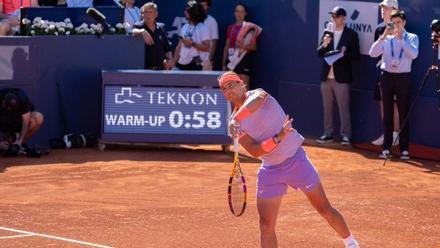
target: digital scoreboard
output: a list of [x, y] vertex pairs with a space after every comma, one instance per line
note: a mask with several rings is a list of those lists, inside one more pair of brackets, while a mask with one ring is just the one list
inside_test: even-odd
[[[144, 142], [148, 143], [161, 142], [169, 143], [216, 144], [229, 144], [230, 140], [228, 136], [227, 124], [231, 110], [230, 103], [226, 100], [218, 86], [216, 80], [218, 73], [194, 72], [184, 72], [166, 73], [154, 71], [140, 70], [142, 71], [111, 71], [109, 76], [103, 71], [103, 85], [101, 141], [124, 142]], [[193, 79], [188, 81], [188, 77]], [[196, 81], [200, 81], [198, 86]]]

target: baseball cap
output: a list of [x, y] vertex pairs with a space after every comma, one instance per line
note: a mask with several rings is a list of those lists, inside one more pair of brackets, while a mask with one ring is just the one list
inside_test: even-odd
[[398, 8], [398, 1], [396, 0], [383, 0], [380, 4], [379, 2], [379, 6], [383, 6], [393, 8], [397, 10]]
[[337, 16], [346, 16], [347, 14], [345, 9], [339, 6], [336, 6], [336, 8], [335, 6], [331, 12], [329, 12], [329, 14], [333, 14]]

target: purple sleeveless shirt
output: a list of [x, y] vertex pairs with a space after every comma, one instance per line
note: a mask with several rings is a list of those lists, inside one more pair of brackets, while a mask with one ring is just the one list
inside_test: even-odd
[[[258, 143], [260, 143], [276, 135], [281, 129], [286, 116], [286, 115], [282, 108], [279, 104], [272, 96], [268, 95], [262, 105], [253, 113], [248, 117], [241, 121], [241, 130], [247, 134]], [[280, 144], [278, 144], [274, 150], [261, 156], [262, 161], [262, 166], [267, 166], [276, 165], [295, 155], [295, 154], [304, 142], [304, 138], [296, 131], [291, 132], [284, 138]], [[256, 90], [253, 90], [248, 92], [248, 97], [247, 102], [257, 97]]]

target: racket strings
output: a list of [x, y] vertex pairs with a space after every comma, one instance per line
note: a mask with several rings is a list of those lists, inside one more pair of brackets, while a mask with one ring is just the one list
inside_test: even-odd
[[234, 175], [232, 180], [231, 189], [231, 201], [232, 207], [235, 213], [235, 214], [239, 214], [242, 210], [244, 206], [245, 200], [245, 194], [243, 186], [242, 175], [239, 168], [237, 167]]

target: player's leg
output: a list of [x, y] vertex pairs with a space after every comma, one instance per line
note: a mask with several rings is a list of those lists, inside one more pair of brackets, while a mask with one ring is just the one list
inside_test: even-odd
[[287, 193], [287, 185], [283, 181], [284, 167], [282, 164], [275, 167], [277, 168], [261, 166], [258, 172], [257, 185], [257, 207], [260, 219], [260, 228], [261, 248], [270, 248], [277, 247], [277, 238], [275, 232], [275, 227], [277, 218], [283, 195]]
[[[342, 215], [334, 208], [330, 204], [325, 193], [318, 174], [310, 160], [303, 149], [301, 147], [292, 158], [292, 166], [285, 171], [288, 178], [288, 184], [293, 187], [301, 189], [304, 193], [312, 205], [318, 212], [322, 216], [323, 216], [330, 225], [339, 235], [343, 239], [347, 247], [357, 248], [357, 242], [353, 239]], [[355, 246], [347, 246], [347, 244], [351, 244]]]
[[330, 202], [328, 200], [321, 183], [317, 183], [310, 191], [303, 191], [312, 205], [317, 211], [329, 224], [338, 234], [344, 241], [346, 247], [354, 247], [352, 248], [358, 247], [357, 243], [352, 236], [345, 221], [343, 217], [338, 210], [331, 206]]
[[275, 227], [278, 214], [281, 204], [283, 196], [276, 196], [278, 197], [266, 198], [257, 198], [257, 206], [259, 214], [260, 219], [259, 224], [260, 222], [260, 230], [261, 248], [273, 248], [277, 247], [277, 239], [275, 231]]
[[327, 220], [327, 221], [339, 235], [344, 238], [349, 236], [349, 231], [347, 226], [342, 216], [336, 209], [332, 207], [326, 196], [321, 183], [318, 183], [312, 190], [304, 192], [308, 199], [312, 205], [322, 217]]

